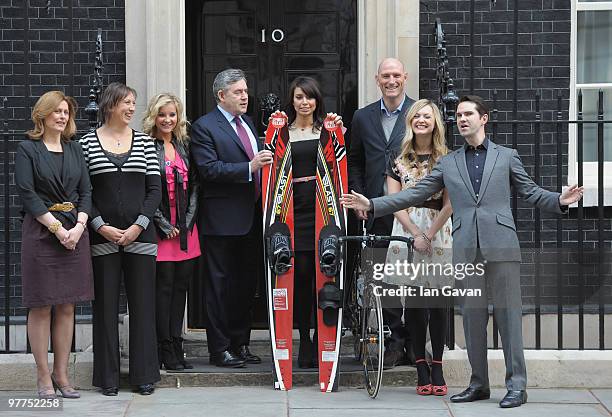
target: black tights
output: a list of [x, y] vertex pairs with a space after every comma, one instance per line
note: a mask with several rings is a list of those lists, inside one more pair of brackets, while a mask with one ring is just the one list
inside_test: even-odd
[[425, 350], [427, 327], [429, 327], [432, 349], [433, 361], [442, 361], [447, 321], [447, 309], [443, 308], [411, 308], [406, 310], [406, 320], [411, 336], [411, 341], [416, 360], [425, 358]]
[[[444, 308], [411, 308], [406, 311], [406, 319], [411, 336], [411, 342], [417, 363], [418, 385], [426, 385], [430, 383], [437, 386], [445, 385], [442, 370], [442, 359], [444, 348], [444, 340], [446, 331], [447, 317], [447, 310]], [[432, 348], [432, 361], [431, 372], [425, 360], [425, 348], [427, 328], [429, 324], [429, 328]]]
[[315, 292], [315, 251], [296, 251], [294, 261], [294, 313], [301, 339], [310, 339], [310, 331], [314, 308]]

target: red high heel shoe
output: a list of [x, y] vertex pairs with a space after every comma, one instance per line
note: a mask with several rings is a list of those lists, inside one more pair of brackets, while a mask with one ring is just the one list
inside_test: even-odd
[[[416, 390], [416, 394], [424, 396], [433, 394], [432, 393], [433, 387], [431, 383], [424, 385], [417, 385]], [[420, 366], [424, 366], [428, 369], [427, 370], [428, 375], [430, 375], [430, 371], [429, 366], [425, 359], [419, 359], [415, 361], [417, 368]]]
[[[445, 396], [447, 393], [448, 389], [446, 384], [440, 386], [434, 385], [432, 385], [432, 394], [435, 396]], [[442, 367], [442, 361], [438, 361], [432, 360], [432, 364], [438, 364]]]
[[420, 386], [417, 385], [416, 390], [417, 394], [425, 396], [426, 395], [431, 395], [433, 391], [433, 387], [432, 384], [426, 384], [428, 385]]

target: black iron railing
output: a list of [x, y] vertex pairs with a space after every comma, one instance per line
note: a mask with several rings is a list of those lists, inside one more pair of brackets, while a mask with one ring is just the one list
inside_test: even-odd
[[[0, 115], [2, 122], [0, 129], [2, 141], [4, 192], [2, 222], [4, 233], [4, 251], [3, 255], [4, 265], [3, 301], [4, 305], [4, 348], [0, 353], [10, 353], [12, 344], [10, 335], [11, 313], [21, 309], [11, 305], [11, 298], [14, 288], [11, 284], [11, 280], [14, 279], [11, 251], [11, 246], [16, 243], [11, 239], [12, 228], [11, 223], [11, 197], [15, 194], [11, 189], [10, 175], [12, 171], [10, 166], [11, 156], [15, 144], [24, 137], [24, 133], [20, 131], [10, 131], [8, 125], [9, 119], [6, 114], [6, 96], [0, 103]], [[89, 97], [89, 102], [84, 110], [88, 118], [88, 126], [90, 131], [98, 126], [98, 99], [103, 87], [103, 51], [102, 30], [98, 29], [96, 39], [94, 57], [94, 72]], [[67, 91], [69, 95], [73, 95], [74, 87], [73, 58], [71, 53], [71, 64], [69, 69], [70, 81]], [[30, 92], [29, 77], [25, 76], [25, 102], [30, 104]], [[25, 48], [29, 48], [29, 27], [27, 23], [24, 30]], [[25, 68], [29, 68], [29, 54], [25, 52], [24, 57]], [[72, 19], [73, 11], [72, 2], [69, 2], [69, 15]], [[74, 331], [72, 343], [72, 351], [75, 351], [75, 344]], [[26, 337], [26, 351], [30, 352], [29, 342]], [[71, 29], [71, 49], [74, 43], [73, 33]], [[76, 134], [78, 138], [88, 131], [81, 131]], [[47, 1], [47, 11], [50, 5]], [[72, 24], [68, 25], [72, 28]]]
[[[598, 349], [605, 349], [605, 314], [612, 311], [612, 297], [607, 294], [612, 286], [611, 274], [609, 270], [610, 256], [610, 241], [605, 240], [604, 162], [612, 156], [604, 154], [604, 125], [611, 124], [612, 120], [604, 120], [604, 93], [600, 89], [597, 100], [597, 119], [585, 120], [583, 116], [583, 92], [578, 92], [576, 121], [564, 118], [563, 99], [560, 92], [556, 98], [556, 110], [546, 116], [541, 110], [541, 94], [536, 94], [532, 104], [535, 111], [531, 115], [521, 114], [529, 117], [518, 119], [518, 106], [515, 98], [510, 120], [498, 120], [501, 111], [497, 109], [498, 95], [496, 89], [492, 96], [493, 108], [488, 128], [493, 142], [500, 140], [518, 149], [519, 128], [523, 131], [527, 130], [533, 134], [533, 178], [538, 184], [542, 178], [541, 171], [543, 136], [552, 137], [554, 145], [554, 165], [555, 176], [554, 191], [561, 192], [566, 176], [564, 169], [564, 159], [568, 154], [568, 147], [564, 142], [571, 127], [575, 126], [577, 164], [577, 185], [584, 185], [584, 125], [597, 124], [597, 199], [595, 227], [596, 241], [596, 250], [585, 250], [585, 211], [583, 201], [579, 202], [576, 210], [570, 213], [570, 218], [576, 220], [577, 242], [570, 242], [564, 236], [563, 218], [559, 217], [555, 220], [555, 237], [554, 248], [547, 247], [542, 238], [542, 216], [539, 209], [533, 209], [533, 240], [527, 243], [533, 250], [534, 290], [532, 308], [535, 321], [535, 349], [542, 349], [542, 314], [553, 311], [556, 315], [557, 349], [564, 349], [564, 315], [569, 306], [567, 280], [575, 278], [575, 310], [578, 317], [578, 349], [585, 349], [585, 299], [596, 287], [596, 312], [598, 323]], [[438, 88], [438, 102], [447, 126], [447, 142], [451, 150], [455, 142], [454, 126], [456, 122], [455, 111], [458, 100], [450, 73], [444, 32], [440, 20], [436, 19], [434, 29], [438, 59], [436, 73]], [[557, 303], [553, 306], [543, 304], [543, 291], [544, 278], [541, 270], [543, 265], [548, 266], [550, 258], [552, 253]], [[452, 349], [455, 343], [454, 324], [454, 311], [450, 311], [449, 331], [446, 344]], [[515, 191], [511, 201], [514, 218], [518, 219], [518, 199]], [[470, 93], [473, 89], [474, 65], [470, 65], [469, 82]], [[498, 328], [494, 320], [494, 347], [499, 348]], [[514, 70], [514, 92], [518, 92], [517, 77], [518, 71]], [[515, 20], [518, 19], [518, 8], [514, 8]], [[595, 268], [588, 269], [594, 262]]]

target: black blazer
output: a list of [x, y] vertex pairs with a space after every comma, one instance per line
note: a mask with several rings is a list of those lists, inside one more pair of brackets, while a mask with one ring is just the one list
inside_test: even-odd
[[[197, 209], [200, 185], [197, 173], [190, 161], [189, 143], [178, 142], [173, 135], [172, 142], [176, 152], [184, 162], [188, 170], [187, 201], [186, 214], [186, 222], [188, 230], [193, 230], [197, 214]], [[174, 228], [170, 221], [171, 218], [166, 176], [165, 157], [164, 144], [163, 140], [156, 139], [155, 142], [160, 168], [162, 196], [161, 202], [159, 207], [156, 211], [153, 217], [159, 236], [166, 239], [168, 235]]]
[[390, 157], [400, 149], [402, 140], [405, 135], [405, 119], [407, 111], [415, 101], [407, 96], [404, 103], [388, 142], [386, 139], [381, 120], [381, 99], [355, 112], [352, 121], [350, 135], [350, 148], [348, 158], [348, 172], [349, 188], [364, 195], [370, 199], [383, 195], [383, 185], [385, 181], [385, 173]]
[[[50, 154], [42, 140], [32, 140], [28, 138], [18, 144], [15, 159], [15, 180], [23, 205], [22, 214], [28, 213], [34, 217], [40, 216], [48, 212], [48, 208], [56, 203], [72, 202], [79, 212], [90, 214], [92, 205], [91, 194], [91, 185], [88, 170], [80, 144], [76, 141], [62, 142], [62, 146], [64, 154], [62, 173], [58, 172]], [[51, 212], [60, 220], [69, 220], [72, 224], [76, 223], [76, 217], [74, 212]]]
[[[233, 128], [219, 109], [215, 109], [194, 122], [191, 129], [191, 153], [199, 173], [201, 186], [198, 222], [199, 233], [203, 235], [224, 236], [240, 236], [248, 233], [252, 225], [255, 206], [260, 201], [255, 201], [254, 181], [249, 181], [249, 158], [239, 138]], [[241, 115], [255, 137], [258, 138], [255, 127], [249, 117]], [[257, 140], [258, 151], [263, 145]]]

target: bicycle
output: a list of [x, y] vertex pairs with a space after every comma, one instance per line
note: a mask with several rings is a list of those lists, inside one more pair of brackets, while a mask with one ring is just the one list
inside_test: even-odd
[[[390, 329], [384, 325], [383, 320], [380, 287], [373, 279], [374, 253], [374, 243], [386, 241], [401, 241], [407, 244], [408, 250], [408, 262], [412, 262], [413, 246], [413, 239], [401, 236], [388, 236], [362, 235], [360, 236], [346, 236], [340, 237], [340, 242], [357, 241], [361, 243], [361, 249], [356, 257], [353, 271], [344, 287], [346, 291], [343, 300], [343, 311], [347, 327], [343, 327], [343, 336], [346, 331], [351, 331], [354, 339], [354, 356], [357, 361], [361, 361], [364, 369], [365, 387], [370, 397], [374, 399], [377, 395], [380, 389], [383, 371], [384, 341], [391, 333]], [[368, 255], [365, 260], [361, 258], [365, 251]]]

